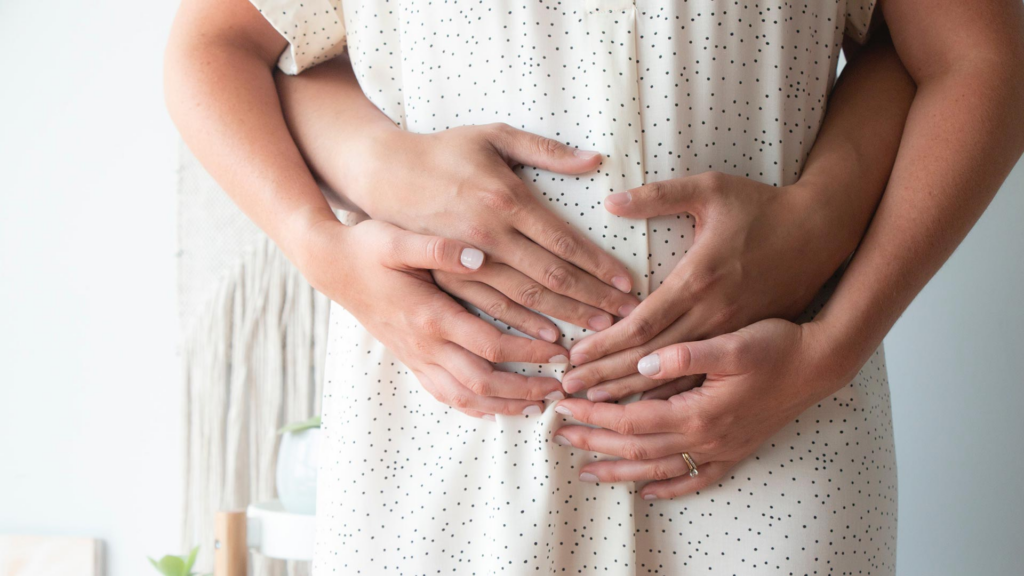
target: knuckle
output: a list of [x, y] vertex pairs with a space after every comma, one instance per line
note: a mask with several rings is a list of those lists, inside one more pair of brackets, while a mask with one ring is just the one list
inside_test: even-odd
[[432, 262], [435, 262], [439, 264], [445, 262], [446, 251], [449, 244], [445, 238], [432, 237], [428, 239], [426, 250], [427, 248], [427, 253]]
[[718, 193], [726, 189], [727, 175], [721, 172], [712, 170], [698, 175], [700, 185], [707, 191], [713, 193]]
[[505, 300], [497, 299], [490, 302], [485, 306], [484, 311], [486, 314], [495, 319], [500, 320], [507, 317], [510, 311], [510, 306]]
[[667, 185], [663, 182], [654, 182], [644, 185], [643, 189], [643, 193], [647, 200], [655, 204], [661, 203], [666, 200], [668, 193]]
[[745, 353], [745, 341], [741, 336], [731, 333], [722, 336], [722, 350], [723, 356], [727, 364], [731, 366], [735, 364], [742, 359]]
[[534, 146], [540, 154], [548, 156], [558, 154], [562, 149], [562, 144], [555, 140], [540, 136], [535, 136], [534, 141]]
[[478, 193], [478, 195], [485, 206], [496, 212], [504, 214], [513, 212], [518, 209], [519, 203], [517, 194], [512, 190], [505, 186], [493, 186], [485, 188]]
[[644, 460], [648, 458], [648, 452], [638, 441], [630, 440], [624, 443], [622, 450], [623, 457], [629, 460]]
[[700, 298], [708, 294], [713, 292], [718, 276], [714, 271], [706, 268], [697, 268], [689, 273], [685, 280], [685, 285], [688, 292], [694, 296]]
[[739, 305], [733, 301], [725, 304], [713, 314], [711, 321], [712, 326], [721, 328], [723, 327], [727, 328], [732, 326], [738, 318], [740, 312]]
[[668, 466], [660, 462], [650, 464], [650, 478], [654, 480], [664, 480], [672, 478], [676, 475]]
[[637, 427], [633, 420], [626, 416], [622, 416], [617, 419], [612, 429], [618, 433], [624, 435], [635, 435], [636, 433]]
[[491, 396], [491, 385], [487, 379], [479, 377], [475, 377], [465, 383], [466, 387], [474, 393], [480, 396]]
[[448, 405], [459, 410], [464, 410], [470, 408], [471, 403], [471, 399], [468, 395], [456, 393], [458, 394], [453, 394], [447, 399], [449, 400]]
[[566, 266], [562, 264], [557, 264], [549, 266], [544, 273], [545, 285], [557, 292], [563, 292], [572, 288], [574, 281], [572, 271]]
[[530, 282], [521, 286], [516, 293], [516, 298], [522, 305], [535, 310], [541, 302], [544, 292], [544, 288], [536, 282]]
[[579, 253], [581, 249], [579, 240], [570, 233], [564, 231], [558, 233], [552, 238], [551, 243], [554, 253], [564, 259], [574, 259]]
[[490, 340], [480, 343], [478, 351], [479, 356], [493, 363], [501, 361], [501, 347], [497, 342]]
[[495, 245], [495, 236], [493, 232], [482, 226], [476, 225], [469, 225], [464, 232], [466, 241], [478, 247], [487, 248]]
[[634, 317], [631, 315], [627, 320], [627, 337], [631, 343], [638, 344], [644, 343], [653, 338], [656, 333], [656, 328], [652, 320], [645, 316], [638, 316]]

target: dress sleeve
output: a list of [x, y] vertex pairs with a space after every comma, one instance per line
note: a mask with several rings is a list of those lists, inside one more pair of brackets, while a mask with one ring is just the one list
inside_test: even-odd
[[845, 35], [860, 44], [865, 43], [870, 36], [872, 20], [873, 15], [877, 5], [877, 0], [847, 0], [846, 8]]
[[343, 52], [346, 44], [346, 33], [342, 8], [342, 0], [249, 0], [277, 31], [288, 41], [289, 45], [281, 55], [278, 61], [278, 68], [284, 73], [293, 75], [322, 62], [329, 60]]

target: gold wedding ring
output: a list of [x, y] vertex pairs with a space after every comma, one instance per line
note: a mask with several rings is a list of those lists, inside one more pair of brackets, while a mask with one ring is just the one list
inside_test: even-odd
[[689, 477], [695, 477], [698, 475], [698, 471], [697, 467], [695, 463], [688, 453], [684, 452], [681, 454], [684, 459], [689, 470]]

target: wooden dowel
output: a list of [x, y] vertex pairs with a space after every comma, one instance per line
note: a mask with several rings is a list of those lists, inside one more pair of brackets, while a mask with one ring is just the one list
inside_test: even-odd
[[247, 576], [247, 564], [248, 554], [246, 528], [246, 511], [223, 511], [216, 514], [215, 523], [214, 576]]

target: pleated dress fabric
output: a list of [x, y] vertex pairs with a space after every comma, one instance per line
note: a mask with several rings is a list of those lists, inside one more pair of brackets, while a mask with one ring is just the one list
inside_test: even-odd
[[[579, 467], [604, 456], [554, 444], [552, 431], [572, 420], [554, 412], [551, 402], [539, 416], [497, 416], [496, 422], [472, 419], [435, 401], [408, 370], [343, 308], [332, 306], [323, 402], [323, 430], [314, 570], [316, 575], [665, 574], [886, 575], [895, 571], [897, 486], [889, 393], [883, 353], [880, 348], [850, 384], [802, 414], [712, 488], [672, 500], [643, 501], [637, 483], [580, 483]], [[844, 35], [863, 41], [874, 7], [872, 0], [738, 1], [706, 0], [344, 0], [253, 0], [290, 43], [281, 67], [294, 73], [336, 54], [346, 40], [353, 67], [367, 97], [399, 126], [421, 134], [466, 125], [500, 122], [604, 154], [604, 163], [592, 174], [565, 176], [527, 167], [517, 172], [544, 204], [629, 266], [640, 298], [657, 288], [693, 243], [693, 220], [685, 214], [636, 221], [613, 216], [601, 205], [605, 195], [651, 182], [716, 170], [779, 186], [796, 182], [823, 119]], [[560, 377], [568, 366], [507, 364], [502, 369]], [[586, 336], [588, 331], [557, 321], [565, 346]]]

